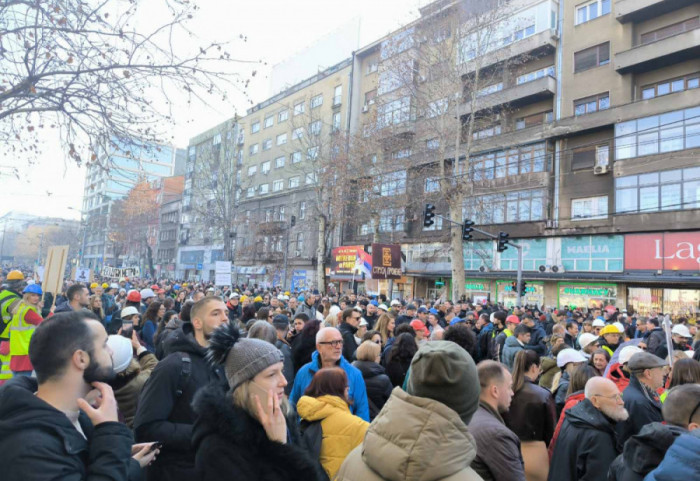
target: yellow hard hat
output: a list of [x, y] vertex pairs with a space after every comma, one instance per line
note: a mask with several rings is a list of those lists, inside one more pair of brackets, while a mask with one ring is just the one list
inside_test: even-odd
[[187, 284], [186, 282], [182, 284], [183, 287], [187, 287], [188, 286], [188, 282]]
[[600, 335], [603, 336], [607, 334], [622, 334], [622, 333], [615, 325], [611, 324], [609, 324], [600, 331]]
[[284, 294], [284, 295], [289, 296], [290, 294], [290, 292], [289, 291], [285, 291]]
[[18, 270], [13, 270], [8, 273], [6, 280], [24, 280], [25, 278], [22, 272]]
[[105, 283], [102, 284], [102, 288], [104, 289], [108, 289], [109, 288], [109, 284], [105, 282]]
[[248, 298], [248, 297], [244, 295], [240, 297], [240, 301], [243, 302], [247, 300]]
[[254, 299], [254, 302], [262, 302], [263, 300], [264, 299], [260, 296], [256, 296]]
[[95, 282], [94, 282], [90, 284], [90, 288], [93, 289], [98, 287], [98, 284]]

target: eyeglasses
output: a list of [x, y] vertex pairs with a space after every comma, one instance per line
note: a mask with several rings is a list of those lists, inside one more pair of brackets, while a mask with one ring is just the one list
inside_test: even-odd
[[603, 397], [605, 398], [612, 399], [618, 401], [622, 401], [622, 395], [618, 393], [619, 394], [617, 394], [610, 396], [603, 395], [599, 394], [594, 394], [593, 396]]
[[341, 340], [336, 340], [332, 341], [320, 342], [317, 344], [324, 345], [330, 345], [333, 347], [339, 347], [343, 346], [343, 341]]

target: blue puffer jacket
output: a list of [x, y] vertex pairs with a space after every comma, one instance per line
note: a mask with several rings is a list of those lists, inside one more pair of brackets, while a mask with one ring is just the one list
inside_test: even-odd
[[700, 429], [697, 429], [688, 434], [681, 435], [673, 444], [667, 452], [661, 464], [644, 478], [645, 481], [676, 481], [683, 480], [700, 479], [700, 443]]
[[[344, 370], [348, 378], [349, 391], [348, 396], [353, 402], [351, 409], [352, 413], [369, 422], [369, 407], [365, 383], [361, 371], [350, 364], [342, 355], [338, 366]], [[320, 368], [320, 360], [318, 351], [314, 351], [312, 355], [312, 360], [308, 363], [299, 369], [294, 379], [294, 384], [288, 399], [296, 410], [296, 404], [310, 383], [314, 375]]]

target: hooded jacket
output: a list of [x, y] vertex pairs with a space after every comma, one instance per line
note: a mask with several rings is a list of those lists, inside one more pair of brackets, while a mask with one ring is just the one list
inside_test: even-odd
[[624, 445], [623, 453], [616, 458], [610, 468], [608, 481], [642, 481], [646, 475], [660, 464], [668, 450], [677, 438], [688, 431], [680, 427], [658, 423], [652, 423], [643, 427], [639, 434], [631, 437]]
[[541, 369], [542, 373], [540, 377], [539, 384], [542, 387], [547, 389], [551, 391], [552, 386], [554, 378], [560, 370], [557, 366], [555, 358], [549, 357], [541, 357]]
[[163, 359], [172, 352], [170, 346], [173, 342], [174, 338], [178, 335], [178, 331], [182, 333], [181, 327], [186, 323], [177, 316], [173, 316], [154, 340], [156, 345], [156, 356], [159, 360]]
[[561, 413], [566, 402], [568, 387], [570, 383], [570, 376], [567, 371], [563, 371], [559, 382], [554, 392], [555, 405], [557, 410], [557, 415], [561, 415]]
[[288, 383], [285, 387], [285, 394], [289, 395], [294, 382], [295, 374], [293, 362], [292, 357], [292, 351], [290, 345], [285, 340], [277, 339], [275, 345], [280, 351], [283, 355], [283, 372], [284, 376]]
[[597, 409], [593, 405], [588, 399], [584, 399], [565, 413], [565, 419], [552, 456], [549, 472], [548, 481], [597, 481], [604, 479], [612, 462], [619, 453], [617, 446], [616, 434], [612, 422]]
[[[194, 452], [191, 445], [192, 427], [195, 419], [195, 415], [191, 405], [197, 390], [213, 382], [217, 382], [224, 386], [228, 386], [221, 367], [212, 368], [205, 359], [206, 349], [198, 344], [194, 337], [192, 325], [186, 322], [180, 331], [176, 333], [171, 347], [172, 353], [160, 362], [154, 369], [140, 394], [134, 422], [134, 430], [137, 441], [141, 442], [156, 440], [164, 444], [157, 459], [148, 469], [149, 480], [190, 480], [194, 472]], [[185, 375], [187, 358], [190, 358], [190, 375]], [[182, 393], [178, 396], [177, 391], [182, 384]]]
[[700, 430], [696, 429], [689, 434], [682, 434], [673, 444], [667, 452], [661, 464], [644, 478], [645, 481], [676, 481], [683, 480], [700, 479], [700, 460], [697, 453], [700, 452]]
[[646, 333], [643, 339], [647, 346], [647, 352], [654, 354], [658, 356], [660, 355], [657, 353], [658, 349], [666, 343], [666, 337], [665, 333], [661, 327], [656, 327], [650, 331]]
[[508, 370], [512, 372], [513, 368], [514, 360], [516, 353], [526, 348], [521, 344], [514, 335], [506, 338], [503, 349], [502, 354], [503, 363], [507, 366]]
[[94, 427], [86, 414], [81, 411], [78, 420], [85, 436], [81, 435], [65, 414], [34, 395], [37, 390], [37, 379], [21, 376], [8, 381], [0, 390], [0, 450], [3, 456], [2, 481], [32, 481], [36, 480], [89, 481], [140, 479], [141, 468], [131, 457], [132, 434], [125, 425], [117, 422], [104, 422]]
[[469, 430], [456, 412], [440, 402], [431, 399], [409, 395], [397, 387], [381, 412], [369, 427], [363, 443], [352, 451], [344, 461], [336, 477], [336, 481], [435, 481], [439, 480], [462, 481], [477, 481], [482, 479], [470, 466], [476, 455], [476, 444]]
[[336, 396], [325, 395], [317, 398], [306, 396], [302, 396], [297, 403], [298, 413], [301, 418], [309, 422], [320, 421], [323, 434], [320, 456], [320, 463], [330, 479], [334, 478], [345, 458], [354, 448], [362, 443], [369, 424], [360, 418], [351, 414], [348, 404], [342, 399]]
[[[197, 477], [191, 477], [188, 481], [200, 479], [204, 481], [221, 480], [261, 481], [265, 480], [286, 481], [314, 481], [323, 479], [320, 469], [304, 450], [290, 443], [284, 444], [269, 440], [261, 424], [242, 409], [234, 405], [230, 394], [218, 385], [210, 385], [200, 391], [195, 400], [194, 407], [197, 417], [192, 433], [192, 444], [196, 462]], [[293, 428], [295, 421], [289, 419], [293, 414], [287, 420], [288, 428]]]
[[625, 408], [629, 412], [629, 416], [628, 420], [618, 424], [617, 429], [621, 446], [632, 436], [639, 433], [644, 426], [653, 422], [662, 422], [661, 403], [658, 394], [646, 389], [639, 381], [636, 376], [632, 375], [630, 379], [629, 384], [622, 394]]
[[[369, 409], [366, 389], [361, 372], [350, 364], [342, 355], [337, 365], [347, 373], [349, 391], [348, 394], [349, 399], [353, 401], [351, 409], [352, 413], [360, 417], [366, 421], [369, 421]], [[296, 374], [293, 387], [289, 399], [290, 403], [296, 408], [296, 404], [310, 384], [314, 374], [321, 368], [321, 360], [318, 352], [314, 351], [312, 355], [312, 361], [303, 366]]]
[[615, 383], [618, 389], [621, 394], [627, 387], [630, 379], [630, 375], [623, 370], [623, 365], [619, 363], [613, 363], [610, 368], [607, 375], [605, 377], [611, 380]]
[[383, 367], [377, 363], [368, 361], [355, 361], [352, 365], [361, 371], [366, 386], [369, 408], [371, 422], [379, 413], [389, 398], [391, 394], [393, 387], [390, 380]]
[[555, 445], [565, 418], [565, 413], [571, 408], [577, 404], [585, 398], [584, 391], [578, 391], [571, 394], [566, 398], [566, 402], [559, 418], [553, 435], [548, 447], [548, 452], [550, 460], [551, 460]]
[[503, 480], [516, 481], [525, 481], [524, 467], [521, 452], [520, 441], [516, 434], [507, 427], [499, 413], [494, 410], [491, 406], [483, 402], [479, 402], [479, 406], [468, 427], [476, 440], [477, 454], [472, 464], [475, 471], [486, 481], [490, 480], [497, 481]]

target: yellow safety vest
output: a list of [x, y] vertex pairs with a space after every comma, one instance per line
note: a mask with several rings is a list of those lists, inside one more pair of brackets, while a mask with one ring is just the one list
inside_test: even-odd
[[37, 326], [24, 322], [25, 314], [30, 311], [38, 312], [37, 308], [23, 302], [13, 317], [10, 326], [10, 356], [24, 356], [28, 355], [30, 341], [34, 331]]
[[601, 347], [608, 352], [611, 357], [611, 359], [614, 353], [608, 346], [604, 345]]
[[4, 355], [0, 354], [0, 383], [3, 383], [13, 377], [13, 374], [10, 368], [10, 364], [11, 356], [10, 354]]
[[14, 292], [7, 289], [0, 292], [0, 313], [4, 322], [7, 323], [5, 328], [0, 333], [0, 339], [9, 339], [9, 328], [10, 322], [12, 318], [12, 313], [8, 310], [15, 302], [20, 300], [20, 297]]

